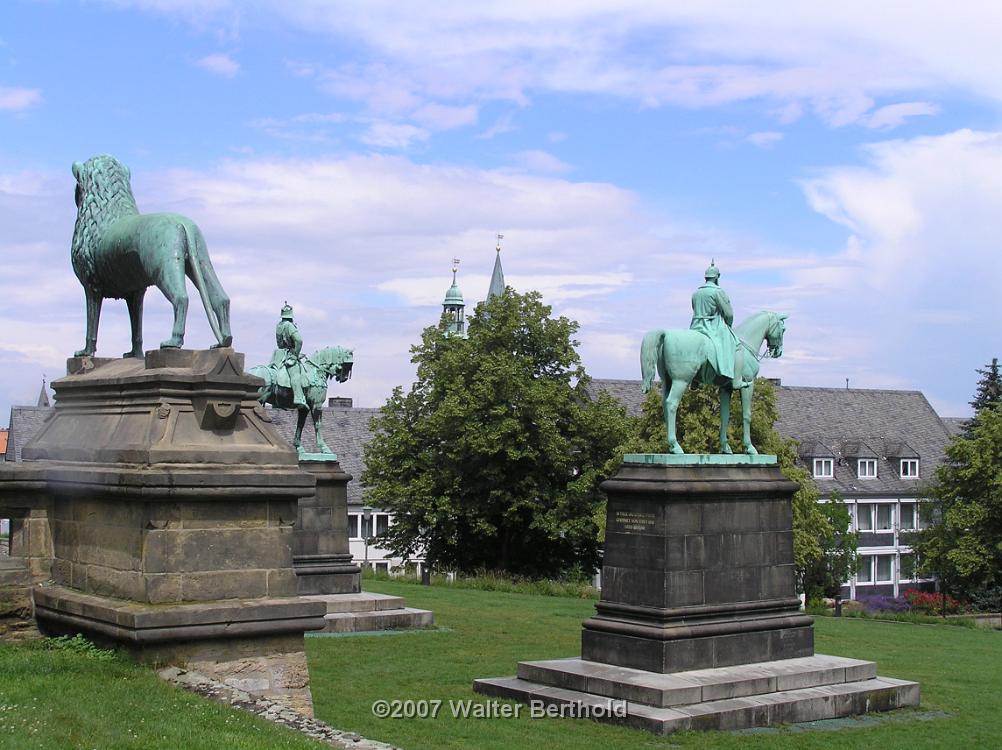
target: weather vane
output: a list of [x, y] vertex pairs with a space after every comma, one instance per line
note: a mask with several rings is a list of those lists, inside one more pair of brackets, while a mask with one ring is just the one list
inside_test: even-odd
[[501, 240], [503, 240], [504, 236], [503, 234], [498, 233], [497, 236], [497, 240], [496, 251], [500, 252], [501, 248]]
[[459, 258], [454, 257], [452, 261], [453, 282], [455, 285], [456, 276], [460, 262]]

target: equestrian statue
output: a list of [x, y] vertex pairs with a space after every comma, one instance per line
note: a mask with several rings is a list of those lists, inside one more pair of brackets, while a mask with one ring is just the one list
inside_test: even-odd
[[720, 444], [722, 454], [732, 453], [728, 440], [731, 395], [736, 390], [741, 393], [743, 424], [743, 448], [749, 454], [758, 454], [750, 438], [751, 410], [754, 382], [759, 372], [759, 351], [764, 340], [768, 345], [764, 356], [781, 357], [787, 315], [764, 311], [755, 314], [732, 329], [733, 313], [729, 297], [719, 285], [720, 270], [712, 262], [704, 275], [705, 282], [692, 296], [693, 315], [689, 330], [653, 330], [645, 334], [641, 348], [642, 392], [650, 392], [656, 371], [661, 381], [664, 416], [670, 453], [685, 453], [676, 437], [676, 417], [679, 404], [690, 383], [697, 378], [702, 384], [718, 386], [720, 395]]
[[353, 350], [337, 346], [323, 348], [308, 356], [301, 354], [302, 338], [293, 318], [293, 308], [286, 302], [281, 311], [280, 320], [276, 327], [276, 346], [270, 364], [252, 367], [249, 372], [265, 381], [259, 392], [259, 400], [276, 408], [298, 410], [298, 419], [293, 444], [301, 456], [305, 454], [301, 442], [302, 432], [308, 415], [312, 415], [317, 448], [323, 454], [333, 454], [322, 436], [322, 410], [327, 398], [328, 381], [333, 378], [341, 384], [350, 378], [353, 364]]
[[75, 199], [78, 210], [71, 247], [72, 268], [86, 291], [86, 339], [84, 347], [75, 356], [93, 356], [96, 350], [97, 334], [102, 303], [104, 298], [125, 298], [128, 308], [132, 332], [132, 350], [123, 357], [143, 357], [142, 324], [143, 300], [148, 287], [156, 285], [173, 306], [174, 320], [171, 337], [161, 343], [161, 348], [180, 348], [184, 341], [188, 299], [185, 278], [191, 279], [202, 300], [217, 347], [229, 347], [232, 343], [229, 316], [229, 299], [215, 274], [200, 230], [190, 219], [174, 213], [140, 214], [131, 190], [129, 169], [111, 156], [102, 155], [71, 165], [76, 180]]

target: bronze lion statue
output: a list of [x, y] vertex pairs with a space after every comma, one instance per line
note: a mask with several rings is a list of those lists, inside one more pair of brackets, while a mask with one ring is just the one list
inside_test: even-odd
[[190, 219], [173, 213], [139, 214], [131, 189], [129, 169], [110, 155], [101, 155], [71, 166], [76, 180], [75, 201], [78, 209], [71, 249], [72, 266], [86, 293], [86, 345], [75, 356], [92, 356], [95, 352], [101, 307], [104, 298], [125, 298], [128, 307], [132, 332], [132, 350], [123, 357], [143, 357], [142, 330], [143, 301], [147, 288], [155, 285], [173, 306], [174, 322], [171, 337], [161, 343], [161, 348], [179, 348], [183, 345], [188, 303], [185, 276], [191, 279], [201, 298], [218, 348], [232, 345], [229, 316], [229, 300], [212, 267], [201, 231]]

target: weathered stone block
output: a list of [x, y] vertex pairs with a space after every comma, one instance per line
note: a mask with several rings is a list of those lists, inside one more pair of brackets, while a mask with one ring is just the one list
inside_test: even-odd
[[219, 572], [195, 572], [185, 573], [181, 578], [182, 601], [205, 601], [236, 598], [260, 598], [268, 595], [268, 570], [230, 570]]

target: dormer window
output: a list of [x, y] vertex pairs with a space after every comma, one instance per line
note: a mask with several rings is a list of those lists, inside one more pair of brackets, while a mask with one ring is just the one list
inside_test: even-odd
[[877, 459], [866, 458], [864, 459], [859, 459], [857, 465], [857, 476], [861, 479], [872, 479], [877, 478]]
[[814, 478], [833, 478], [833, 472], [834, 462], [832, 458], [815, 458], [813, 462], [813, 474]]
[[900, 463], [900, 474], [901, 478], [919, 478], [919, 459], [902, 459]]

